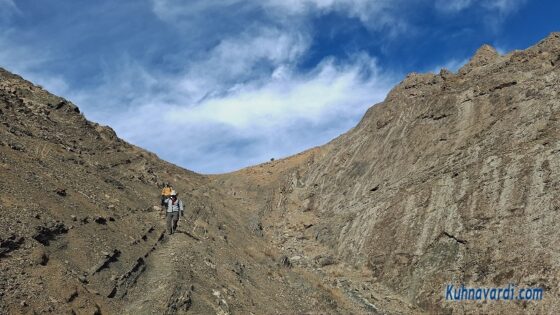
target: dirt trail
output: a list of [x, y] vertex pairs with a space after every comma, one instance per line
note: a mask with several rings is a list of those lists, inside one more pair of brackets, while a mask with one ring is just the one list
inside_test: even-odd
[[177, 233], [171, 236], [166, 236], [162, 244], [147, 260], [147, 268], [127, 297], [128, 302], [123, 314], [166, 314], [172, 306], [172, 298], [184, 283], [182, 283], [183, 276], [178, 272], [185, 269], [180, 266], [184, 258], [179, 255], [191, 240], [188, 235], [181, 233]]

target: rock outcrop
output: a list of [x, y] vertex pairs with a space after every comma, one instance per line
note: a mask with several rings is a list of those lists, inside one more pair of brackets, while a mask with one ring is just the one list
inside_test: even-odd
[[[455, 74], [443, 70], [440, 74], [412, 74], [390, 92], [385, 101], [370, 108], [358, 126], [326, 145], [294, 157], [224, 176], [220, 179], [261, 203], [263, 227], [266, 236], [292, 251], [292, 255], [303, 255], [311, 248], [321, 248], [357, 269], [367, 269], [370, 273], [359, 281], [380, 283], [395, 291], [411, 303], [430, 313], [472, 312], [483, 313], [550, 313], [558, 307], [560, 265], [555, 253], [559, 252], [560, 166], [560, 34], [554, 33], [533, 47], [500, 56], [490, 46], [483, 46], [468, 64]], [[446, 284], [474, 287], [504, 287], [511, 283], [520, 287], [539, 287], [544, 289], [544, 301], [518, 301], [509, 303], [445, 302]], [[263, 185], [269, 193], [265, 196], [258, 196]], [[295, 234], [286, 236], [283, 232], [293, 227]], [[245, 177], [240, 185], [238, 177]]]

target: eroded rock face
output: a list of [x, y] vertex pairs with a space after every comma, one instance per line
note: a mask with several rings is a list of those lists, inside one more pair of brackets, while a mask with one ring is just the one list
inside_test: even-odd
[[[342, 261], [358, 266], [368, 266], [373, 280], [388, 285], [412, 303], [430, 312], [456, 311], [497, 312], [548, 312], [558, 308], [560, 261], [556, 256], [560, 249], [560, 122], [560, 34], [555, 33], [533, 47], [501, 56], [490, 46], [483, 46], [468, 64], [456, 74], [444, 70], [439, 74], [412, 74], [390, 92], [386, 100], [370, 109], [358, 126], [325, 146], [309, 152], [306, 157], [265, 165], [264, 169], [273, 171], [283, 184], [267, 187], [274, 192], [262, 201], [270, 205], [264, 216], [270, 218], [264, 228], [270, 238], [286, 225], [278, 224], [279, 217], [301, 216], [312, 200], [315, 225], [309, 228], [318, 244], [332, 249]], [[473, 287], [500, 287], [511, 283], [524, 287], [541, 287], [545, 289], [545, 299], [539, 302], [483, 303], [450, 303], [444, 301], [446, 284], [464, 284]], [[238, 172], [250, 183], [259, 181], [260, 171], [255, 168]]]

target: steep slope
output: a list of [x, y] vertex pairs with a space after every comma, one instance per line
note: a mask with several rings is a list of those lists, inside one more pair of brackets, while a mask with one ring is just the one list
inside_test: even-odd
[[158, 186], [162, 181], [172, 181], [181, 191], [188, 192], [194, 203], [201, 203], [206, 216], [210, 215], [208, 191], [204, 189], [204, 178], [159, 160], [152, 154], [121, 141], [110, 128], [87, 122], [74, 105], [2, 70], [0, 74], [0, 170], [0, 197], [2, 253], [0, 260], [2, 301], [0, 308], [3, 312], [14, 313], [34, 310], [60, 312], [73, 309], [80, 313], [119, 308], [108, 296], [122, 297], [145, 267], [148, 254], [161, 243], [163, 230], [160, 220], [151, 207], [157, 204]]
[[[375, 299], [367, 298], [374, 288], [361, 285], [372, 283], [385, 285], [411, 303], [431, 313], [552, 313], [559, 309], [560, 233], [558, 229], [560, 202], [560, 97], [560, 34], [554, 33], [534, 47], [501, 56], [490, 46], [483, 46], [466, 66], [455, 73], [443, 70], [438, 74], [412, 74], [391, 91], [384, 102], [371, 108], [357, 127], [326, 145], [287, 159], [215, 177], [215, 181], [226, 187], [224, 192], [255, 200], [266, 239], [279, 245], [288, 256], [296, 256], [298, 263], [313, 269], [331, 279], [334, 287], [358, 291], [361, 297], [375, 305]], [[473, 302], [445, 302], [445, 291], [448, 284], [476, 287], [503, 287], [511, 283], [520, 287], [542, 287], [545, 293], [543, 301]], [[330, 264], [324, 265], [327, 256]]]
[[[39, 313], [115, 314], [176, 313], [287, 313], [328, 310], [345, 313], [360, 312], [360, 308], [343, 299], [335, 306], [336, 292], [321, 286], [321, 280], [295, 271], [279, 264], [281, 254], [254, 233], [250, 224], [251, 214], [244, 209], [244, 204], [212, 187], [209, 179], [162, 161], [152, 154], [118, 139], [112, 129], [86, 121], [76, 106], [4, 70], [0, 72], [0, 314]], [[157, 207], [161, 183], [171, 181], [187, 204], [187, 217], [182, 220], [178, 234], [169, 237], [164, 235], [163, 219], [158, 215]]]

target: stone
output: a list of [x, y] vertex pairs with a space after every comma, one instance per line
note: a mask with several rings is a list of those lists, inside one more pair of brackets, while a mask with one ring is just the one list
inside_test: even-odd
[[282, 256], [281, 258], [280, 256], [279, 262], [280, 266], [288, 268], [291, 268], [292, 266], [292, 264], [290, 260], [287, 256]]
[[320, 267], [324, 267], [326, 266], [335, 264], [336, 262], [333, 256], [328, 255], [330, 256], [321, 256], [317, 258], [316, 259], [317, 265]]
[[10, 146], [10, 148], [16, 151], [25, 151], [25, 146], [23, 144], [19, 143], [11, 143]]
[[74, 287], [71, 287], [64, 291], [64, 301], [67, 303], [71, 303], [79, 294], [77, 289], [74, 285]]
[[48, 254], [42, 246], [38, 246], [40, 247], [37, 247], [32, 251], [31, 258], [32, 263], [36, 265], [46, 266], [49, 260], [49, 256]]

